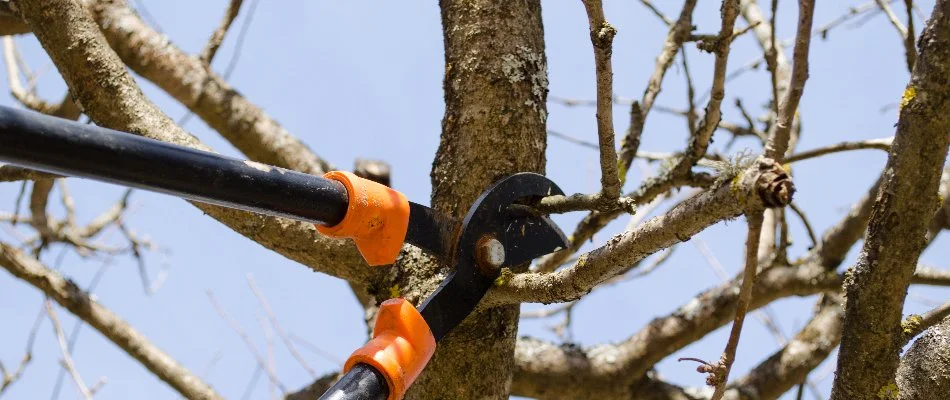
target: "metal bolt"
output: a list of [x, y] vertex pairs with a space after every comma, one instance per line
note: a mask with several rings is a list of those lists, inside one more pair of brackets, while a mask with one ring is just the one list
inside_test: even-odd
[[499, 268], [505, 261], [505, 249], [502, 243], [493, 237], [487, 236], [478, 241], [477, 248], [477, 260], [480, 266], [495, 269]]

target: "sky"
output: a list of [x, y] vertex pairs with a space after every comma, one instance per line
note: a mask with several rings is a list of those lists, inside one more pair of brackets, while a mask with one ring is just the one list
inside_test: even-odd
[[[212, 67], [222, 73], [237, 56], [229, 82], [337, 168], [350, 170], [356, 158], [384, 159], [392, 165], [392, 185], [416, 202], [427, 203], [430, 192], [429, 172], [438, 142], [444, 108], [442, 89], [444, 62], [438, 2], [304, 1], [278, 2], [247, 0]], [[159, 289], [151, 294], [144, 291], [136, 261], [126, 256], [105, 260], [82, 257], [54, 246], [41, 259], [84, 287], [99, 273], [95, 296], [182, 364], [199, 374], [226, 398], [263, 398], [302, 387], [313, 379], [276, 338], [273, 353], [280, 385], [268, 383], [241, 337], [214, 311], [209, 293], [238, 324], [258, 353], [266, 355], [271, 327], [247, 280], [252, 277], [285, 330], [309, 344], [298, 345], [308, 364], [319, 374], [340, 369], [340, 362], [366, 340], [361, 310], [344, 281], [311, 271], [230, 231], [180, 199], [136, 190], [126, 225], [161, 248], [144, 256], [149, 277], [168, 275]], [[881, 12], [844, 24], [812, 42], [810, 74], [800, 108], [804, 128], [798, 149], [811, 149], [838, 142], [893, 136], [897, 115], [896, 105], [908, 80], [901, 40]], [[582, 345], [622, 341], [655, 317], [665, 315], [720, 281], [699, 248], [706, 245], [731, 277], [741, 269], [745, 223], [740, 219], [715, 225], [676, 248], [671, 258], [648, 276], [598, 290], [575, 306], [570, 340]], [[819, 234], [843, 216], [872, 183], [887, 160], [883, 152], [868, 149], [800, 162], [794, 166], [795, 199]], [[579, 1], [547, 0], [542, 2], [551, 97], [590, 100], [595, 94], [593, 59], [583, 6]], [[641, 96], [666, 33], [665, 25], [637, 1], [605, 0], [606, 19], [617, 28], [613, 62], [616, 95], [628, 98]], [[87, 385], [106, 379], [95, 399], [174, 399], [180, 396], [90, 327], [82, 327], [72, 357]], [[139, 0], [131, 2], [175, 44], [191, 54], [199, 53], [224, 12], [229, 0]], [[0, 360], [11, 370], [23, 356], [30, 330], [44, 302], [40, 291], [0, 271]], [[37, 333], [32, 363], [3, 399], [73, 399], [79, 396], [67, 376], [57, 397], [53, 397], [61, 356], [50, 323], [44, 320]], [[553, 137], [547, 143], [547, 174], [567, 192], [593, 193], [600, 187], [597, 152]], [[728, 335], [727, 325], [659, 363], [656, 370], [667, 380], [690, 387], [704, 384], [693, 363], [676, 363], [678, 356], [717, 360]], [[733, 101], [738, 97], [756, 117], [768, 107], [769, 75], [764, 68], [737, 76], [727, 84], [722, 119], [740, 124], [743, 120]], [[676, 151], [685, 147], [687, 135], [683, 118], [653, 110], [646, 125], [641, 150]], [[122, 197], [122, 187], [71, 178], [67, 184], [77, 203], [79, 221], [89, 221]], [[739, 377], [779, 347], [774, 336], [754, 318], [745, 325], [732, 376]], [[552, 101], [549, 105], [548, 129], [596, 142], [594, 109], [568, 106]], [[31, 68], [40, 73], [36, 88], [44, 98], [59, 100], [66, 87], [34, 38], [25, 36], [15, 39]], [[816, 297], [778, 300], [771, 308], [786, 336], [792, 336], [809, 319]], [[668, 73], [656, 105], [684, 109], [686, 88], [682, 69], [675, 65]], [[710, 87], [713, 56], [689, 46], [686, 54], [699, 95]], [[728, 71], [737, 70], [762, 56], [754, 37], [747, 33], [734, 42]], [[239, 158], [240, 154], [198, 118], [190, 118], [184, 127], [219, 152]], [[920, 313], [947, 297], [947, 290], [912, 287], [905, 311]], [[694, 14], [698, 33], [713, 33], [719, 30], [719, 2], [701, 1]], [[854, 1], [818, 2], [814, 26], [821, 26], [862, 3]], [[188, 112], [154, 85], [140, 79], [145, 93], [175, 120]], [[522, 321], [518, 333], [560, 342], [550, 328], [560, 318]], [[780, 2], [778, 37], [786, 40], [794, 35], [797, 10], [795, 1]], [[724, 151], [729, 134], [717, 131], [713, 149], [730, 154], [762, 151], [755, 142], [743, 138]], [[950, 253], [946, 234], [925, 251], [922, 262], [945, 267]], [[810, 243], [799, 219], [791, 218], [792, 256], [804, 254]], [[11, 212], [20, 187], [18, 183], [0, 183], [0, 211]], [[827, 362], [811, 374], [821, 395], [827, 398], [833, 376]], [[592, 249], [626, 228], [629, 218], [621, 218], [595, 237], [584, 249]], [[628, 126], [629, 106], [614, 106], [615, 131], [622, 134]], [[652, 166], [632, 167], [626, 189], [634, 189]], [[583, 212], [555, 217], [564, 231], [570, 234]], [[682, 2], [656, 1], [659, 10], [675, 18]], [[3, 227], [0, 239], [9, 242], [28, 229]], [[251, 7], [256, 7], [239, 52], [237, 39]], [[77, 320], [57, 306], [58, 315], [68, 333]], [[928, 16], [934, 1], [918, 1], [920, 9]], [[16, 106], [10, 95], [0, 95], [0, 105]], [[121, 244], [118, 232], [107, 233], [109, 243]], [[903, 19], [903, 5], [896, 2], [894, 8]], [[844, 265], [854, 263], [857, 245]], [[0, 92], [8, 92], [7, 80], [1, 80]], [[53, 214], [62, 215], [62, 206], [53, 205]], [[919, 33], [924, 21], [914, 21]]]

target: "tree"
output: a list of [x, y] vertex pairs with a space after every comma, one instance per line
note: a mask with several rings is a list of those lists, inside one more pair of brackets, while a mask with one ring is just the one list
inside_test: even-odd
[[[945, 355], [948, 304], [902, 320], [906, 292], [910, 284], [950, 285], [950, 273], [917, 266], [921, 252], [944, 229], [950, 228], [950, 173], [944, 169], [950, 134], [950, 1], [938, 0], [918, 40], [909, 0], [906, 26], [885, 1], [852, 10], [846, 18], [880, 8], [900, 33], [911, 78], [899, 107], [899, 119], [894, 138], [844, 143], [801, 153], [794, 148], [803, 129], [798, 109], [807, 83], [815, 1], [800, 0], [793, 53], [789, 58], [775, 36], [775, 1], [768, 21], [754, 0], [723, 0], [718, 30], [711, 34], [694, 33], [695, 0], [685, 0], [676, 19], [667, 18], [645, 1], [668, 24], [668, 33], [643, 96], [630, 103], [630, 124], [616, 148], [613, 115], [614, 87], [611, 61], [615, 31], [599, 0], [584, 1], [596, 73], [596, 127], [601, 187], [596, 193], [546, 197], [534, 206], [543, 213], [587, 212], [571, 235], [571, 247], [535, 261], [531, 268], [505, 272], [474, 314], [446, 338], [407, 398], [503, 398], [511, 394], [548, 399], [617, 398], [679, 399], [712, 398], [776, 398], [800, 384], [840, 344], [833, 399], [925, 398], [950, 385]], [[189, 55], [165, 39], [123, 0], [17, 0], [4, 3], [2, 34], [35, 34], [69, 88], [61, 104], [46, 103], [20, 84], [11, 38], [6, 39], [11, 92], [23, 106], [70, 119], [85, 115], [98, 125], [204, 150], [211, 150], [146, 97], [128, 68], [172, 96], [252, 160], [312, 174], [329, 171], [329, 165], [209, 66], [243, 1], [232, 0], [223, 21], [199, 56]], [[444, 1], [440, 2], [445, 48], [445, 109], [439, 147], [432, 166], [432, 207], [460, 218], [483, 189], [501, 177], [521, 171], [546, 172], [548, 81], [540, 2]], [[721, 285], [709, 289], [672, 314], [657, 318], [623, 342], [587, 348], [516, 337], [521, 303], [564, 303], [550, 312], [567, 314], [587, 294], [643, 270], [646, 257], [686, 241], [712, 225], [744, 215], [747, 228], [743, 273]], [[216, 391], [83, 290], [44, 264], [39, 257], [51, 243], [65, 244], [83, 252], [107, 254], [121, 250], [99, 247], [91, 240], [113, 224], [127, 236], [133, 256], [149, 246], [122, 222], [125, 201], [84, 227], [74, 222], [72, 200], [64, 201], [68, 214], [61, 220], [47, 213], [48, 198], [58, 177], [5, 165], [0, 168], [3, 181], [30, 181], [29, 216], [3, 216], [9, 223], [27, 222], [36, 232], [24, 251], [9, 243], [0, 243], [0, 265], [97, 330], [187, 398], [220, 398]], [[306, 224], [194, 203], [200, 210], [238, 233], [313, 270], [348, 281], [370, 317], [380, 302], [397, 295], [417, 303], [435, 288], [447, 268], [408, 245], [393, 268], [367, 269], [352, 244], [323, 237]], [[868, 194], [796, 259], [788, 255], [790, 214], [806, 219], [792, 201], [795, 188], [789, 168], [795, 162], [832, 153], [865, 148], [888, 150], [888, 162]], [[690, 81], [687, 111], [688, 143], [675, 155], [641, 152], [640, 141], [668, 71], [692, 42], [714, 58], [708, 101], [699, 108]], [[780, 349], [742, 376], [730, 373], [747, 313], [785, 297], [822, 294], [811, 320]], [[761, 123], [744, 112], [747, 126], [722, 121], [732, 42], [748, 32], [756, 36], [771, 78], [769, 110]], [[710, 389], [684, 388], [663, 380], [653, 369], [658, 362], [731, 321], [733, 326], [720, 359], [698, 360]], [[716, 133], [751, 138], [761, 147], [754, 155], [724, 155], [709, 150]], [[582, 244], [626, 212], [641, 220], [592, 251], [582, 252]], [[663, 159], [663, 169], [628, 193], [622, 192], [635, 159]], [[288, 397], [312, 398], [336, 378], [333, 374]], [[837, 271], [848, 251], [865, 238], [857, 264], [846, 272]], [[644, 218], [669, 198], [676, 204], [653, 218]], [[900, 351], [914, 336], [926, 332], [902, 360]], [[74, 376], [79, 392], [90, 398], [94, 390]], [[22, 368], [4, 374], [4, 388], [15, 381]], [[699, 189], [692, 196], [675, 195], [684, 186]], [[65, 365], [71, 363], [63, 340]], [[817, 29], [825, 36], [831, 25]], [[737, 27], [740, 16], [749, 24]]]

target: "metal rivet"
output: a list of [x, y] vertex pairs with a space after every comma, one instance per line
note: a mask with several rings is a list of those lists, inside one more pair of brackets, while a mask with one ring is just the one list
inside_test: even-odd
[[480, 266], [496, 269], [502, 266], [505, 260], [505, 249], [502, 243], [495, 238], [486, 236], [480, 240], [477, 245], [477, 260]]

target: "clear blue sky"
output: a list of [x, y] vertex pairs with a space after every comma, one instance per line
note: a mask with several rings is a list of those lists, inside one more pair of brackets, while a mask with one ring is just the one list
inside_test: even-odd
[[[394, 186], [419, 203], [428, 201], [429, 171], [438, 142], [442, 113], [443, 51], [438, 2], [320, 1], [260, 2], [230, 82], [338, 168], [349, 169], [356, 157], [382, 158], [392, 164]], [[104, 303], [191, 370], [203, 374], [212, 359], [219, 358], [204, 377], [227, 398], [240, 398], [258, 367], [238, 336], [216, 315], [205, 293], [209, 289], [264, 353], [265, 337], [259, 319], [263, 314], [244, 278], [252, 274], [285, 328], [341, 360], [365, 340], [362, 313], [344, 282], [311, 271], [238, 236], [179, 199], [137, 191], [128, 225], [168, 251], [148, 253], [147, 264], [152, 277], [164, 266], [170, 269], [166, 284], [154, 295], [143, 294], [135, 262], [127, 258], [114, 259], [95, 294]], [[849, 23], [812, 42], [811, 75], [801, 105], [804, 127], [800, 150], [840, 142], [893, 135], [897, 109], [880, 109], [897, 102], [908, 79], [900, 39], [880, 12], [857, 29]], [[679, 246], [670, 261], [650, 276], [597, 291], [575, 309], [573, 339], [584, 345], [623, 340], [656, 316], [665, 315], [719, 280], [692, 242]], [[876, 177], [886, 159], [883, 152], [863, 151], [803, 162], [795, 166], [796, 198], [819, 232], [840, 218]], [[586, 16], [579, 1], [546, 0], [543, 9], [552, 96], [592, 100], [595, 90]], [[607, 1], [607, 19], [618, 28], [614, 54], [616, 93], [624, 97], [640, 97], [666, 33], [663, 24], [636, 1]], [[84, 328], [73, 358], [88, 385], [105, 376], [109, 380], [96, 399], [173, 399], [175, 392], [89, 327]], [[190, 53], [198, 53], [223, 14], [228, 0], [141, 0], [170, 40]], [[0, 359], [11, 369], [22, 356], [27, 335], [43, 301], [39, 291], [0, 272]], [[568, 192], [596, 191], [599, 175], [596, 152], [551, 137], [548, 148], [548, 174]], [[33, 363], [5, 399], [48, 399], [61, 358], [48, 322], [44, 322], [37, 337]], [[677, 383], [695, 387], [704, 383], [694, 364], [669, 361], [681, 356], [717, 359], [728, 332], [722, 328], [657, 365], [661, 375]], [[695, 237], [706, 242], [731, 275], [739, 270], [745, 224], [740, 220], [718, 225]], [[733, 101], [738, 95], [755, 114], [761, 113], [769, 91], [766, 71], [745, 74], [727, 85], [724, 120], [742, 122]], [[641, 149], [661, 152], [682, 149], [687, 136], [683, 119], [653, 111], [646, 126]], [[120, 198], [121, 187], [73, 179], [68, 182], [79, 206], [79, 218], [86, 222]], [[747, 322], [733, 376], [738, 377], [778, 347], [772, 336], [754, 319]], [[593, 109], [549, 104], [548, 128], [595, 141]], [[43, 71], [38, 91], [48, 99], [60, 99], [65, 87], [33, 37], [16, 39], [33, 69]], [[772, 306], [786, 335], [792, 336], [809, 318], [815, 298], [782, 299]], [[277, 373], [290, 391], [313, 380], [278, 342], [276, 353]], [[85, 286], [103, 262], [67, 253], [61, 262], [62, 272]], [[684, 74], [676, 66], [670, 70], [657, 104], [682, 108], [685, 102]], [[699, 94], [709, 88], [713, 57], [690, 47], [688, 56]], [[702, 1], [694, 15], [700, 34], [719, 30], [719, 1]], [[195, 117], [185, 127], [219, 152], [236, 156], [240, 154]], [[752, 35], [736, 40], [729, 67], [732, 71], [761, 55]], [[779, 38], [792, 37], [798, 9], [795, 1], [783, 1], [780, 7]], [[859, 2], [819, 2], [814, 26], [828, 22]], [[183, 107], [146, 81], [145, 92], [176, 120], [186, 113]], [[945, 236], [925, 253], [924, 260], [945, 267], [950, 255]], [[558, 340], [546, 327], [560, 320], [522, 322], [520, 333]], [[236, 29], [229, 34], [213, 68], [222, 72], [234, 54]], [[792, 217], [793, 255], [803, 254], [809, 243], [798, 220]], [[11, 211], [19, 185], [0, 183], [0, 210]], [[302, 349], [319, 373], [340, 369], [336, 363]], [[627, 222], [623, 218], [593, 239], [596, 246], [624, 228]], [[627, 106], [616, 106], [616, 130], [623, 133], [629, 121]], [[267, 398], [269, 385], [263, 375], [249, 398]], [[942, 301], [947, 291], [915, 288], [910, 292]], [[667, 15], [677, 16], [681, 2], [656, 2]], [[581, 214], [557, 217], [564, 230], [570, 232]], [[66, 377], [59, 399], [77, 398], [73, 385]], [[908, 300], [907, 312], [922, 312], [929, 307]], [[730, 152], [756, 146], [750, 140], [739, 140]], [[70, 331], [76, 320], [60, 309], [65, 328]], [[60, 250], [56, 247], [42, 258], [51, 266]], [[247, 0], [236, 26], [241, 24], [254, 0]], [[719, 149], [729, 140], [718, 131], [715, 146]], [[628, 189], [643, 177], [633, 168]], [[0, 240], [11, 241], [10, 230], [1, 230]], [[831, 377], [819, 385], [827, 397]], [[927, 15], [934, 2], [919, 1]], [[15, 104], [9, 95], [2, 95], [0, 104]], [[894, 6], [903, 17], [903, 5]]]

